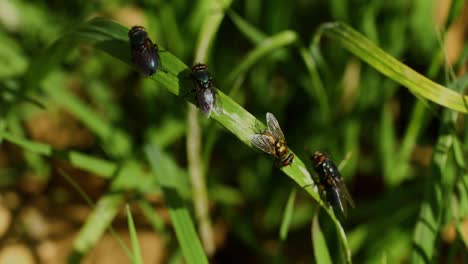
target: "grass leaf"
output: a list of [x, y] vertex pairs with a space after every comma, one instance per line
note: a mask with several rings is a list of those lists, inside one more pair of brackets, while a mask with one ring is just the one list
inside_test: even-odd
[[284, 208], [283, 220], [280, 227], [280, 239], [285, 242], [289, 230], [294, 211], [294, 205], [296, 194], [296, 189], [293, 189], [290, 194], [286, 205], [285, 210]]
[[327, 23], [322, 25], [317, 34], [315, 41], [317, 43], [321, 36], [324, 35], [336, 41], [356, 56], [366, 62], [378, 71], [393, 80], [408, 88], [414, 94], [418, 97], [424, 98], [450, 109], [464, 113], [468, 113], [468, 96], [463, 95], [438, 84], [418, 73], [409, 67], [403, 64], [374, 44], [367, 38], [344, 23]]
[[330, 253], [326, 244], [326, 242], [319, 224], [318, 218], [319, 208], [317, 208], [313, 220], [311, 230], [313, 245], [314, 254], [316, 263], [321, 264], [329, 264], [333, 263], [330, 256]]
[[[131, 64], [127, 33], [128, 29], [114, 22], [104, 19], [97, 18], [89, 21], [70, 31], [55, 43], [63, 42], [68, 44], [68, 50], [80, 42], [89, 43], [127, 64]], [[220, 87], [218, 94], [223, 107], [223, 113], [212, 113], [212, 118], [218, 122], [245, 144], [252, 147], [250, 141], [250, 137], [265, 126], [252, 115], [222, 92]], [[185, 96], [192, 88], [192, 84], [188, 77], [190, 73], [189, 68], [182, 62], [168, 51], [160, 52], [161, 63], [167, 71], [159, 71], [150, 78], [177, 96], [184, 95], [184, 99], [194, 104], [194, 97]], [[294, 162], [291, 166], [283, 167], [281, 170], [295, 181], [300, 187], [312, 185], [313, 181], [308, 170], [300, 158], [296, 155]], [[345, 233], [340, 223], [331, 210], [322, 202], [316, 187], [305, 189], [315, 201], [322, 205], [334, 224], [336, 228], [346, 253], [346, 260], [351, 263], [351, 253], [348, 247]], [[274, 36], [273, 44], [265, 42], [251, 58], [257, 59], [273, 48], [295, 42], [297, 35], [292, 31], [285, 31]], [[50, 61], [45, 57], [39, 57], [41, 63], [36, 63], [29, 69], [29, 74], [38, 81], [42, 80], [47, 72], [42, 71], [40, 65], [50, 68], [59, 62], [53, 54], [56, 43], [48, 50]], [[255, 60], [251, 59], [239, 66], [238, 72], [244, 72]], [[68, 43], [65, 38], [72, 38], [74, 43]], [[168, 195], [174, 195], [171, 191]], [[58, 48], [57, 52], [62, 51]]]
[[128, 226], [130, 235], [131, 245], [132, 243], [133, 259], [133, 263], [140, 264], [144, 263], [143, 262], [140, 249], [136, 230], [131, 212], [129, 205], [127, 203], [126, 209]]
[[208, 261], [196, 232], [195, 226], [179, 192], [177, 183], [174, 179], [174, 173], [176, 173], [176, 168], [169, 162], [164, 157], [158, 147], [154, 145], [150, 145], [145, 148], [146, 155], [157, 178], [161, 186], [176, 234], [187, 263], [208, 263]]

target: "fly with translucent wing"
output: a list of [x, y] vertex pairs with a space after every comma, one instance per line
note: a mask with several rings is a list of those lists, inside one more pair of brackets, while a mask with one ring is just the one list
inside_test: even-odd
[[196, 97], [197, 105], [205, 116], [209, 117], [212, 111], [218, 112], [223, 108], [220, 106], [220, 102], [217, 97], [217, 90], [213, 79], [211, 75], [208, 70], [208, 65], [199, 63], [192, 66], [192, 71], [191, 75], [195, 88]]
[[158, 52], [158, 46], [152, 42], [147, 33], [144, 27], [140, 26], [134, 26], [129, 30], [128, 35], [130, 40], [131, 50], [131, 57], [132, 61], [137, 68], [142, 73], [146, 76], [153, 76], [160, 67], [160, 58]]
[[354, 208], [355, 206], [354, 202], [346, 187], [346, 186], [340, 172], [334, 163], [327, 154], [318, 151], [311, 157], [314, 169], [319, 177], [319, 183], [321, 187], [325, 192], [326, 196], [326, 199], [329, 203], [335, 210], [339, 210], [346, 218], [347, 214], [347, 202]]
[[273, 156], [276, 160], [275, 164], [279, 167], [283, 167], [289, 165], [293, 163], [294, 154], [289, 151], [284, 135], [282, 131], [276, 118], [270, 113], [266, 114], [267, 125], [267, 129], [259, 134], [255, 134], [251, 137], [250, 141], [252, 145], [258, 148], [268, 154]]

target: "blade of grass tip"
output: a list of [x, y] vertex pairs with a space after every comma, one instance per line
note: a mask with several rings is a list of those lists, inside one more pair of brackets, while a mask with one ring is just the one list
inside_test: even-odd
[[245, 56], [240, 63], [236, 66], [226, 78], [226, 82], [225, 83], [227, 87], [234, 87], [236, 89], [232, 88], [229, 94], [232, 95], [236, 94], [236, 90], [240, 88], [240, 84], [239, 83], [235, 86], [234, 85], [237, 79], [244, 75], [250, 68], [262, 58], [267, 55], [272, 53], [272, 52], [292, 44], [296, 43], [298, 39], [297, 33], [293, 31], [289, 30], [285, 30], [265, 39], [261, 42], [251, 51]]
[[[114, 238], [115, 238], [130, 260], [133, 258], [132, 254], [120, 237], [114, 230], [110, 223], [116, 214], [117, 210], [110, 210], [103, 215], [111, 217], [103, 217], [103, 223], [96, 223], [96, 221], [101, 221], [100, 216], [96, 217], [91, 220], [91, 217], [88, 217], [85, 224], [81, 229], [77, 237], [75, 238], [74, 249], [70, 257], [70, 263], [80, 263], [82, 258], [97, 241], [101, 236], [107, 227]], [[98, 209], [100, 208], [105, 210], [107, 208], [103, 208], [96, 206], [86, 193], [71, 176], [61, 169], [59, 169], [59, 174], [71, 185], [93, 210], [90, 216], [97, 215]], [[97, 205], [104, 204], [108, 205], [113, 203], [104, 203], [102, 197]], [[112, 208], [118, 208], [121, 206], [114, 206]], [[119, 200], [114, 198], [114, 202]], [[117, 196], [121, 197], [124, 195], [119, 195]], [[109, 198], [108, 202], [112, 200]]]
[[133, 257], [132, 262], [138, 264], [143, 264], [143, 262], [139, 244], [137, 234], [132, 215], [129, 205], [127, 203], [126, 207], [127, 219], [130, 236], [131, 243], [132, 247]]
[[230, 9], [230, 10], [227, 11], [228, 16], [241, 32], [253, 43], [258, 44], [268, 37], [266, 34], [259, 30], [255, 27], [245, 20], [234, 11]]
[[315, 211], [311, 227], [311, 233], [315, 262], [319, 264], [329, 264], [333, 263], [331, 259], [330, 253], [328, 248], [326, 242], [319, 224], [318, 217], [320, 209], [320, 207], [317, 207]]
[[[127, 33], [128, 29], [114, 22], [103, 19], [93, 19], [80, 26], [74, 34], [78, 34], [82, 31], [102, 32], [100, 36], [92, 35], [83, 35], [82, 42], [94, 44], [98, 48], [112, 56], [126, 63], [131, 65], [130, 57], [128, 52], [129, 48]], [[258, 126], [265, 128], [263, 124], [229, 97], [224, 94], [220, 88], [218, 91], [218, 99], [222, 102], [223, 108], [222, 114], [212, 113], [212, 118], [218, 122], [245, 144], [253, 148], [250, 142], [250, 137], [257, 132]], [[168, 72], [159, 71], [150, 78], [176, 95], [184, 94], [188, 90], [186, 86], [191, 87], [191, 83], [186, 81], [187, 72], [189, 69], [185, 64], [169, 52], [160, 52], [161, 60]], [[283, 167], [281, 170], [292, 179], [301, 187], [313, 184], [310, 174], [301, 159], [296, 155], [295, 161], [291, 166]], [[344, 247], [347, 248], [347, 261], [351, 262], [351, 254], [348, 248], [345, 233], [343, 229], [331, 210], [325, 207], [326, 211], [330, 216], [337, 229]], [[325, 205], [320, 198], [316, 185], [314, 188], [306, 188], [306, 191], [310, 194], [313, 199], [323, 206]], [[94, 30], [95, 27], [99, 27], [98, 31]], [[193, 97], [190, 102], [194, 103]], [[103, 32], [101, 31], [113, 31], [111, 32]], [[183, 98], [188, 100], [191, 98]]]
[[76, 167], [96, 174], [100, 176], [105, 178], [109, 178], [114, 174], [117, 169], [117, 165], [111, 162], [104, 160], [85, 154], [75, 151], [56, 151], [49, 145], [41, 142], [37, 142], [22, 138], [14, 135], [5, 131], [0, 130], [0, 136], [1, 138], [26, 150], [32, 152], [42, 155], [50, 157], [58, 157], [63, 158], [69, 161], [72, 165]]
[[[106, 229], [110, 227], [112, 221], [118, 213], [120, 207], [124, 204], [125, 200], [123, 193], [115, 193], [109, 192], [101, 197], [94, 208], [92, 212], [88, 217], [85, 224], [81, 228], [74, 242], [72, 254], [69, 259], [78, 264], [85, 254], [88, 253], [92, 246], [94, 246], [104, 233]], [[132, 255], [129, 250], [125, 247], [123, 242], [118, 242], [124, 250], [129, 259], [132, 259]]]
[[294, 206], [296, 195], [296, 189], [294, 188], [291, 192], [288, 199], [286, 206], [284, 211], [283, 218], [280, 228], [280, 240], [284, 242], [286, 240], [289, 230], [294, 211]]
[[[198, 119], [198, 109], [193, 105], [188, 105], [187, 124], [189, 128], [187, 132], [187, 147], [188, 165], [192, 184], [194, 204], [196, 216], [199, 227], [199, 231], [204, 249], [208, 256], [212, 256], [215, 252], [216, 248], [214, 240], [214, 234], [211, 222], [209, 207], [208, 191], [206, 185], [206, 175], [203, 167], [201, 148], [201, 131]], [[225, 14], [224, 10], [229, 7], [232, 1], [226, 1], [224, 7], [220, 1], [211, 1], [211, 5], [208, 8], [203, 20], [196, 44], [196, 51], [194, 63], [208, 61], [208, 56], [217, 32]]]
[[148, 201], [144, 200], [139, 200], [138, 203], [141, 209], [144, 216], [146, 217], [156, 233], [161, 234], [163, 237], [166, 244], [170, 244], [170, 236], [165, 226], [164, 219], [163, 221], [162, 217], [157, 214], [153, 207]]
[[[330, 111], [327, 96], [325, 92], [324, 86], [319, 75], [315, 61], [311, 53], [303, 46], [297, 38], [299, 53], [303, 60], [308, 70], [311, 81], [311, 86], [306, 86], [306, 90], [312, 97], [316, 96], [320, 107], [319, 108], [322, 113], [318, 115], [324, 120], [329, 120]], [[263, 32], [252, 26], [249, 22], [245, 20], [232, 10], [228, 10], [229, 17], [242, 33], [253, 43], [258, 45], [264, 41], [268, 36]], [[242, 82], [235, 82], [231, 90], [230, 95], [234, 95], [240, 87]], [[241, 77], [236, 79], [242, 79]]]
[[335, 22], [337, 23], [325, 23], [319, 29], [315, 38], [317, 44], [322, 34], [336, 41], [352, 53], [386, 76], [406, 87], [417, 96], [424, 98], [450, 109], [464, 113], [468, 113], [468, 97], [456, 92], [436, 83], [413, 70], [409, 67], [403, 64], [371, 42], [371, 41], [344, 23]]
[[146, 155], [155, 174], [161, 186], [168, 208], [171, 219], [179, 242], [187, 263], [208, 263], [207, 257], [204, 253], [201, 243], [197, 235], [193, 222], [187, 209], [179, 193], [177, 184], [174, 179], [172, 174], [176, 171], [169, 163], [165, 161], [159, 148], [154, 145], [149, 145], [145, 147]]

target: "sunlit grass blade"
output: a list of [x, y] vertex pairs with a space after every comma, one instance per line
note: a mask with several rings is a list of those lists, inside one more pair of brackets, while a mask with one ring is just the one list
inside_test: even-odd
[[174, 174], [177, 173], [175, 168], [170, 164], [172, 163], [166, 161], [159, 148], [154, 145], [148, 145], [145, 149], [146, 155], [157, 178], [161, 186], [176, 234], [187, 263], [209, 263], [204, 252], [188, 210], [184, 204], [184, 201], [180, 195], [179, 188], [176, 181], [174, 179]]
[[[80, 230], [75, 240], [73, 247], [73, 252], [70, 258], [70, 262], [77, 263], [82, 259], [84, 255], [88, 253], [91, 247], [95, 245], [105, 231], [110, 225], [112, 221], [125, 201], [125, 197], [123, 193], [115, 192], [109, 192], [109, 193], [100, 198], [93, 210]], [[127, 251], [127, 256], [132, 256]]]
[[143, 264], [143, 262], [139, 245], [137, 234], [132, 215], [129, 205], [127, 203], [126, 209], [128, 226], [130, 235], [131, 245], [132, 245], [133, 261], [131, 262], [138, 264]]
[[312, 238], [314, 255], [316, 263], [321, 264], [329, 264], [333, 263], [331, 259], [330, 253], [328, 248], [322, 231], [319, 224], [318, 217], [318, 216], [320, 209], [318, 206], [314, 215], [311, 228], [311, 236]]
[[296, 189], [293, 189], [290, 194], [285, 208], [284, 211], [282, 222], [280, 228], [280, 237], [281, 241], [285, 241], [287, 237], [287, 235], [289, 231], [290, 226], [294, 211], [294, 206], [296, 194]]
[[408, 88], [413, 93], [419, 97], [424, 98], [450, 109], [464, 113], [468, 113], [468, 97], [456, 92], [436, 83], [413, 70], [409, 67], [403, 64], [374, 44], [367, 38], [344, 23], [327, 23], [322, 25], [317, 34], [316, 42], [324, 35], [336, 41], [359, 58], [365, 61], [378, 71], [393, 80]]
[[[75, 45], [80, 42], [93, 44], [100, 49], [125, 63], [130, 64], [129, 47], [126, 28], [114, 22], [103, 19], [94, 19], [85, 23], [68, 33], [75, 37]], [[229, 97], [224, 94], [221, 87], [218, 91], [219, 99], [222, 103], [223, 109], [223, 113], [212, 113], [211, 118], [218, 122], [245, 144], [252, 147], [250, 141], [251, 136], [256, 133], [259, 129], [266, 128], [263, 124]], [[185, 95], [192, 87], [192, 83], [187, 77], [189, 73], [189, 68], [177, 58], [167, 51], [160, 53], [161, 61], [167, 72], [159, 71], [150, 78], [154, 80], [160, 85], [176, 95]], [[310, 186], [313, 182], [309, 172], [300, 158], [296, 155], [294, 162], [291, 166], [283, 167], [281, 170], [295, 181], [300, 186]], [[351, 253], [348, 247], [345, 233], [340, 223], [330, 209], [324, 205], [317, 191], [316, 187], [313, 188], [309, 187], [305, 189], [311, 196], [316, 201], [324, 207], [324, 209], [331, 218], [336, 228], [346, 253], [346, 260], [351, 263]], [[293, 31], [286, 31], [276, 36], [286, 43], [292, 43], [297, 36]], [[47, 61], [46, 58], [41, 58], [43, 63], [51, 67], [59, 61]], [[38, 73], [34, 74], [37, 80], [46, 77]], [[194, 104], [194, 97], [187, 98], [186, 96], [183, 98]], [[270, 45], [266, 43], [264, 49], [271, 49]], [[241, 71], [245, 70], [252, 62], [251, 60]], [[53, 53], [54, 49], [49, 49], [49, 53]], [[263, 55], [263, 51], [255, 56]], [[34, 66], [31, 70], [34, 72]], [[72, 48], [71, 44], [68, 48]]]
[[[92, 241], [88, 247], [85, 251], [81, 251], [75, 247], [74, 250], [70, 256], [70, 263], [75, 263], [80, 261], [92, 246], [96, 243], [98, 238], [103, 234], [104, 228], [106, 228], [105, 224], [108, 224], [108, 228], [111, 233], [116, 240], [129, 258], [129, 260], [133, 258], [130, 251], [122, 240], [114, 230], [109, 222], [105, 222], [105, 223], [101, 225], [98, 224], [94, 225], [98, 228], [101, 227], [101, 230], [95, 229], [95, 237], [91, 234], [87, 236], [82, 236], [78, 239], [79, 235], [75, 240], [75, 243], [79, 243], [79, 241], [86, 243], [86, 239], [90, 239]], [[59, 173], [65, 178], [86, 202], [91, 208], [96, 209], [96, 206], [91, 199], [81, 187], [77, 183], [74, 179], [63, 170], [59, 170]], [[88, 222], [88, 230], [92, 230], [93, 223]], [[113, 217], [103, 219], [111, 221]], [[89, 217], [86, 221], [90, 221]], [[83, 231], [84, 227], [80, 230]], [[110, 210], [111, 214], [113, 210]]]

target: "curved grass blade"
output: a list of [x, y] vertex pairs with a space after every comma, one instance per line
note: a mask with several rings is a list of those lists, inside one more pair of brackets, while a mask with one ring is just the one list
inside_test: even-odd
[[[112, 221], [125, 201], [125, 197], [123, 193], [115, 192], [109, 192], [99, 199], [91, 214], [87, 219], [85, 224], [80, 230], [75, 240], [72, 253], [70, 257], [70, 262], [75, 263], [79, 263], [83, 257], [97, 242], [104, 232], [110, 225]], [[132, 256], [127, 251], [127, 256]]]
[[143, 262], [140, 249], [136, 230], [131, 212], [129, 205], [127, 203], [126, 209], [128, 226], [129, 230], [133, 256], [133, 263], [139, 264], [143, 264]]
[[[324, 86], [318, 72], [316, 63], [312, 53], [307, 50], [299, 40], [297, 37], [295, 41], [296, 42], [299, 53], [303, 60], [308, 71], [311, 83], [305, 87], [307, 92], [313, 97], [317, 97], [321, 113], [316, 116], [323, 118], [321, 119], [328, 122], [330, 114], [330, 109], [327, 96], [325, 92]], [[253, 43], [257, 45], [257, 48], [261, 48], [260, 44], [268, 38], [266, 34], [256, 28], [233, 11], [229, 9], [228, 14], [230, 18], [240, 31], [242, 33]], [[236, 84], [229, 94], [235, 94], [236, 90], [241, 86], [237, 82]], [[253, 50], [250, 54], [254, 54]], [[240, 78], [238, 77], [234, 79]]]
[[[187, 151], [188, 167], [193, 189], [193, 200], [199, 232], [203, 246], [207, 255], [212, 256], [216, 250], [216, 244], [214, 240], [214, 233], [210, 216], [210, 210], [207, 186], [206, 181], [206, 171], [203, 166], [201, 151], [202, 139], [200, 126], [198, 120], [198, 114], [199, 110], [191, 104], [188, 109], [187, 118], [187, 124], [190, 129], [187, 132]], [[211, 1], [209, 6], [203, 17], [202, 27], [198, 33], [198, 39], [196, 43], [196, 47], [194, 63], [207, 62], [209, 59], [209, 54], [220, 25], [223, 19], [225, 14], [224, 10], [229, 7], [232, 1], [228, 0], [223, 3], [219, 1]], [[214, 13], [210, 10], [216, 10]]]
[[284, 212], [283, 218], [280, 229], [280, 239], [281, 241], [285, 241], [287, 237], [294, 211], [294, 206], [296, 194], [296, 189], [293, 189], [290, 194]]
[[208, 263], [208, 261], [196, 232], [195, 227], [178, 189], [178, 185], [174, 178], [174, 174], [177, 173], [173, 165], [165, 159], [158, 147], [154, 145], [148, 145], [145, 149], [146, 155], [157, 178], [161, 186], [176, 234], [187, 263]]
[[311, 234], [313, 245], [314, 255], [316, 263], [321, 264], [329, 264], [333, 263], [330, 256], [330, 253], [327, 246], [326, 242], [319, 224], [318, 218], [318, 214], [320, 210], [318, 206], [314, 215], [312, 224], [311, 229]]
[[[69, 44], [68, 49], [72, 48], [72, 44], [76, 45], [81, 42], [93, 44], [98, 48], [112, 56], [131, 66], [129, 47], [126, 28], [114, 22], [104, 19], [93, 19], [68, 32], [65, 37], [75, 36], [74, 42]], [[223, 106], [223, 113], [212, 113], [212, 118], [218, 122], [245, 144], [251, 147], [250, 139], [251, 135], [257, 133], [258, 129], [266, 128], [263, 124], [219, 89], [218, 94]], [[192, 87], [192, 83], [187, 77], [190, 73], [190, 69], [182, 62], [168, 51], [160, 53], [161, 60], [167, 72], [159, 71], [150, 78], [176, 95], [179, 96], [188, 94]], [[323, 202], [320, 198], [317, 187], [314, 184], [310, 174], [301, 159], [296, 155], [294, 162], [291, 166], [284, 167], [280, 169], [300, 186], [315, 186], [315, 188], [306, 188], [306, 190], [316, 202], [320, 204], [331, 218], [336, 228], [346, 253], [346, 260], [351, 263], [351, 253], [348, 246], [345, 233], [340, 223], [332, 212]], [[30, 73], [37, 81], [42, 80], [45, 76], [45, 72], [40, 71], [36, 73], [37, 68], [31, 67]], [[51, 68], [58, 62], [53, 55], [50, 61], [43, 57], [40, 58], [45, 66]], [[291, 31], [286, 31], [282, 37], [289, 41], [297, 37], [295, 33]], [[195, 105], [194, 97], [188, 98], [184, 97], [182, 98]], [[54, 53], [54, 49], [49, 49], [50, 54]]]
[[33, 141], [17, 136], [5, 131], [0, 131], [0, 138], [8, 141], [28, 151], [38, 154], [51, 157], [52, 156], [61, 157], [67, 160], [74, 166], [78, 168], [83, 169], [90, 172], [95, 173], [105, 178], [109, 178], [115, 173], [117, 169], [117, 165], [111, 162], [94, 157], [75, 151], [60, 152], [53, 149], [51, 146], [41, 142], [37, 142]]
[[273, 51], [277, 50], [282, 47], [290, 45], [296, 42], [298, 39], [296, 32], [289, 30], [284, 31], [276, 34], [263, 40], [250, 52], [246, 56], [238, 66], [236, 66], [226, 78], [226, 83], [229, 87], [234, 85], [235, 81], [247, 71], [251, 67], [263, 57]]
[[[94, 243], [96, 243], [103, 233], [107, 225], [110, 232], [117, 241], [128, 257], [132, 259], [133, 257], [130, 251], [108, 221], [112, 221], [113, 217], [109, 217], [105, 218], [103, 222], [94, 224], [89, 222], [93, 218], [89, 217], [87, 220], [87, 229], [84, 226], [80, 231], [80, 235], [78, 235], [78, 239], [75, 240], [75, 245], [82, 243], [86, 245], [87, 240], [91, 241], [86, 248], [80, 249], [74, 246], [74, 250], [70, 256], [70, 263], [76, 263], [80, 262], [83, 257], [88, 251]], [[88, 205], [94, 209], [92, 215], [96, 214], [96, 207], [93, 202], [85, 192], [73, 179], [73, 178], [64, 171], [59, 168], [59, 173], [65, 178], [86, 202]], [[86, 230], [91, 230], [93, 231], [93, 227], [96, 227], [95, 232], [87, 233], [89, 235], [84, 235]], [[112, 213], [114, 210], [110, 210], [112, 215]], [[119, 208], [117, 206], [113, 208]]]
[[363, 60], [383, 74], [393, 80], [408, 88], [414, 94], [418, 97], [424, 98], [450, 109], [464, 113], [468, 113], [468, 96], [463, 95], [434, 82], [407, 66], [403, 64], [374, 44], [367, 38], [344, 23], [335, 22], [337, 23], [325, 23], [320, 27], [314, 40], [317, 45], [321, 36], [324, 35], [338, 42], [349, 51], [359, 58]]

